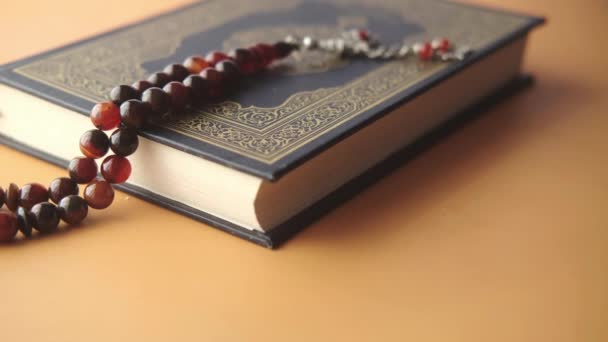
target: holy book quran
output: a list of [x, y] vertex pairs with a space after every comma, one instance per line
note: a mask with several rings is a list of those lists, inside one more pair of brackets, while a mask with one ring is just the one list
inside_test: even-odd
[[474, 52], [465, 60], [451, 63], [425, 63], [415, 60], [380, 60], [346, 59], [317, 51], [299, 51], [253, 79], [244, 79], [238, 90], [219, 102], [196, 108], [182, 118], [148, 126], [140, 132], [140, 151], [130, 158], [135, 171], [128, 182], [119, 186], [123, 190], [266, 247], [274, 247], [426, 146], [467, 116], [529, 81], [520, 70], [529, 31], [544, 22], [542, 18], [444, 1], [412, 0], [334, 0], [328, 1], [274, 0], [252, 1], [223, 0], [199, 2], [138, 23], [0, 67], [0, 140], [7, 145], [64, 167], [78, 153], [76, 139], [90, 127], [89, 110], [94, 103], [105, 100], [110, 89], [119, 84], [130, 84], [167, 65], [210, 50], [228, 50], [255, 42], [280, 42], [287, 34], [332, 37], [345, 29], [365, 27], [388, 43], [425, 41], [435, 37], [447, 37], [456, 44], [470, 46]]

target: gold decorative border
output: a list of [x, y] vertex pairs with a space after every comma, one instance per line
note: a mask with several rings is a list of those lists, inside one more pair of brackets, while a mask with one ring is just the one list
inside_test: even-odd
[[[187, 120], [174, 121], [163, 126], [175, 132], [219, 147], [267, 164], [272, 164], [304, 145], [335, 129], [346, 122], [383, 102], [442, 69], [442, 65], [421, 66], [415, 60], [386, 63], [343, 86], [293, 94], [280, 105], [272, 108], [244, 107], [232, 101], [206, 108]], [[206, 31], [230, 21], [252, 14], [267, 13], [296, 8], [302, 0], [262, 0], [247, 2], [225, 0], [204, 2], [188, 8], [67, 49], [15, 69], [18, 74], [92, 102], [101, 101], [114, 85], [130, 83], [147, 75], [141, 65], [148, 59], [172, 55], [183, 39], [193, 34]], [[426, 29], [424, 33], [408, 37], [408, 42], [438, 36], [448, 36], [459, 44], [480, 48], [525, 24], [526, 18], [439, 1], [415, 0], [333, 0], [332, 4], [348, 8], [354, 4], [384, 9], [401, 15], [405, 21], [415, 23]], [[273, 28], [265, 29], [263, 40], [273, 38], [266, 35], [284, 34], [299, 27]], [[337, 18], [335, 30], [339, 31], [341, 23], [349, 20], [366, 21], [363, 13], [355, 18]]]

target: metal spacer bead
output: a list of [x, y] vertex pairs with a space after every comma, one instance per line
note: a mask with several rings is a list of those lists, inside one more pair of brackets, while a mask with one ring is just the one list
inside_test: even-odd
[[305, 36], [302, 40], [302, 44], [305, 49], [309, 49], [309, 50], [318, 48], [319, 44], [318, 41], [309, 36]]

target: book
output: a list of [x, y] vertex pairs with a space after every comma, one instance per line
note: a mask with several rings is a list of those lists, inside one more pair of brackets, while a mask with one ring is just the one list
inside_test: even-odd
[[447, 36], [458, 45], [469, 45], [475, 52], [464, 61], [451, 63], [421, 63], [415, 60], [349, 60], [316, 51], [298, 52], [256, 76], [243, 79], [238, 90], [220, 102], [194, 109], [183, 118], [149, 126], [141, 131], [139, 152], [129, 157], [134, 171], [129, 181], [118, 188], [260, 245], [273, 248], [322, 215], [490, 104], [531, 81], [521, 73], [521, 64], [529, 31], [543, 23], [543, 18], [449, 2], [421, 0], [341, 1], [270, 0], [249, 2], [211, 0], [197, 3], [94, 37], [0, 67], [0, 140], [6, 144], [63, 167], [79, 153], [77, 139], [92, 126], [87, 114], [95, 103], [105, 100], [112, 86], [130, 84], [169, 64], [185, 60], [186, 56], [281, 40], [288, 34], [332, 37], [352, 27], [366, 27], [386, 43], [412, 42]]

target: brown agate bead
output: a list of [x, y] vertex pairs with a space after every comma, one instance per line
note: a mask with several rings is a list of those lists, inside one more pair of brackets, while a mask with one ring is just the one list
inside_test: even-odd
[[19, 188], [16, 184], [12, 183], [10, 183], [6, 193], [6, 205], [9, 210], [14, 211], [17, 209], [19, 202]]
[[0, 187], [0, 208], [4, 205], [6, 196], [5, 197], [5, 193], [2, 187]]
[[137, 98], [141, 97], [142, 94], [145, 90], [154, 86], [153, 84], [146, 80], [140, 80], [132, 84], [132, 87], [136, 90], [137, 94]]
[[180, 82], [171, 82], [166, 85], [163, 89], [170, 97], [170, 111], [173, 113], [181, 113], [188, 106], [190, 98], [189, 95], [189, 89]]
[[180, 82], [184, 80], [190, 73], [188, 69], [184, 66], [180, 64], [173, 64], [166, 66], [163, 72], [169, 75], [172, 81], [178, 81]]
[[190, 56], [184, 60], [183, 65], [191, 74], [198, 74], [204, 69], [210, 66], [210, 65], [203, 57], [199, 56]]
[[274, 46], [264, 43], [260, 43], [251, 48], [255, 52], [257, 53], [260, 59], [261, 65], [260, 63], [260, 68], [264, 68], [273, 62], [276, 58], [276, 51]]
[[57, 204], [65, 197], [72, 195], [77, 195], [79, 192], [79, 188], [77, 183], [72, 179], [65, 177], [61, 177], [55, 179], [51, 182], [48, 190], [49, 196], [52, 201]]
[[97, 180], [90, 183], [84, 190], [84, 198], [90, 207], [96, 209], [104, 209], [108, 207], [113, 202], [114, 196], [114, 191], [110, 183], [103, 180]]
[[30, 216], [32, 221], [32, 226], [37, 230], [42, 233], [49, 233], [53, 232], [57, 229], [59, 222], [59, 218], [57, 208], [53, 203], [46, 202], [36, 204], [32, 207]]
[[149, 76], [147, 80], [155, 87], [159, 87], [161, 88], [165, 85], [171, 81], [171, 77], [166, 73], [162, 72], [157, 72]]
[[94, 126], [101, 130], [108, 130], [116, 128], [120, 123], [120, 116], [119, 107], [115, 104], [111, 102], [102, 102], [95, 105], [91, 111], [90, 116], [92, 122]]
[[212, 51], [205, 56], [205, 60], [211, 68], [212, 67], [214, 66], [221, 61], [228, 59], [230, 59], [230, 57], [222, 52], [218, 51]]
[[234, 62], [230, 60], [225, 60], [218, 63], [214, 68], [221, 74], [221, 78], [225, 86], [226, 87], [230, 86], [237, 81], [240, 75], [240, 71], [238, 65]]
[[84, 132], [80, 139], [80, 149], [83, 154], [87, 157], [92, 158], [99, 158], [104, 156], [108, 152], [109, 146], [109, 140], [106, 134], [100, 130], [91, 130]]
[[95, 160], [91, 158], [77, 157], [72, 160], [69, 165], [68, 168], [70, 178], [79, 184], [84, 184], [89, 182], [97, 176], [98, 168], [97, 164]]
[[189, 89], [190, 99], [191, 103], [198, 105], [203, 103], [207, 94], [209, 82], [206, 79], [199, 75], [190, 75], [184, 80], [183, 84]]
[[83, 221], [86, 217], [88, 213], [88, 205], [85, 200], [81, 197], [76, 195], [71, 195], [62, 199], [59, 203], [57, 209], [60, 219], [69, 224], [78, 224]]
[[116, 155], [108, 156], [102, 163], [101, 168], [101, 174], [108, 182], [113, 183], [122, 183], [126, 181], [129, 177], [131, 173], [131, 167], [130, 163], [127, 158]]
[[19, 191], [19, 206], [21, 206], [28, 210], [30, 210], [34, 205], [38, 203], [47, 202], [49, 197], [48, 191], [46, 187], [41, 184], [37, 183], [28, 183], [22, 187]]
[[138, 146], [138, 137], [137, 133], [134, 129], [126, 128], [121, 128], [112, 133], [110, 140], [111, 148], [113, 152], [117, 155], [125, 157], [132, 154], [137, 150]]
[[170, 104], [170, 96], [160, 88], [156, 87], [153, 87], [146, 90], [142, 95], [141, 100], [149, 106], [153, 113], [157, 116], [163, 115], [169, 110]]
[[258, 65], [259, 61], [256, 55], [249, 49], [238, 48], [229, 52], [228, 56], [236, 62], [241, 72], [246, 75], [252, 74], [258, 71]]
[[120, 117], [122, 122], [125, 126], [134, 128], [138, 129], [142, 127], [151, 113], [150, 107], [145, 103], [141, 101], [137, 100], [130, 100], [123, 103], [120, 107]]
[[206, 97], [213, 99], [219, 98], [222, 94], [222, 83], [221, 74], [214, 68], [209, 67], [203, 70], [200, 74], [201, 77], [207, 80]]
[[0, 242], [8, 242], [12, 241], [15, 237], [17, 233], [18, 229], [17, 216], [12, 212], [5, 210], [0, 210]]
[[113, 88], [110, 93], [110, 100], [119, 106], [126, 101], [137, 98], [138, 96], [137, 90], [131, 86], [127, 85], [120, 85]]
[[273, 45], [275, 51], [276, 57], [277, 58], [284, 58], [290, 55], [296, 48], [297, 47], [293, 45], [285, 42], [279, 42]]
[[31, 215], [29, 211], [22, 207], [18, 207], [16, 211], [18, 229], [27, 237], [30, 237], [32, 234], [32, 222]]

